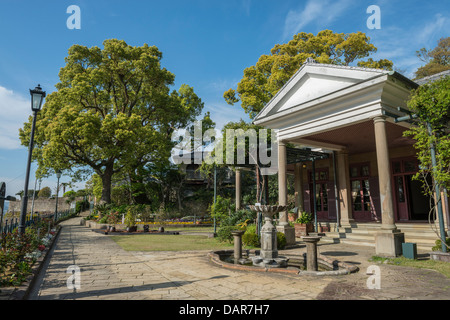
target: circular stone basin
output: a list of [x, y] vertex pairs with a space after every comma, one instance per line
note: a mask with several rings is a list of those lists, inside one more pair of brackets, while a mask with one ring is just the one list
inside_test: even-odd
[[259, 255], [259, 250], [243, 250], [241, 259], [237, 260], [234, 257], [234, 250], [220, 250], [210, 252], [209, 255], [210, 260], [217, 265], [227, 268], [249, 271], [272, 272], [303, 275], [345, 275], [355, 272], [359, 270], [356, 266], [348, 265], [342, 262], [330, 259], [319, 254], [318, 257], [318, 271], [306, 271], [306, 254], [293, 256], [285, 255], [284, 256], [289, 259], [287, 267], [283, 268], [258, 267], [253, 265], [252, 258]]

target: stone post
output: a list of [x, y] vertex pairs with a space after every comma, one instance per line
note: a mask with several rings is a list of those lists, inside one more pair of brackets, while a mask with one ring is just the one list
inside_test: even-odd
[[302, 240], [306, 243], [307, 251], [307, 271], [318, 271], [318, 263], [317, 248], [317, 244], [320, 240], [321, 237], [317, 236], [308, 236], [306, 237], [302, 237]]
[[244, 231], [240, 230], [235, 230], [237, 231], [232, 231], [232, 234], [234, 238], [234, 259], [236, 259], [238, 260], [242, 258], [242, 236], [244, 233]]
[[[282, 141], [278, 141], [278, 182], [279, 204], [281, 206], [287, 206], [287, 161], [286, 144]], [[289, 225], [287, 211], [279, 212], [279, 223], [277, 226], [277, 231], [284, 233], [286, 240], [286, 245], [291, 245], [295, 244], [295, 229]]]
[[394, 209], [392, 191], [390, 164], [388, 145], [386, 130], [386, 121], [384, 117], [381, 116], [374, 118], [374, 124], [378, 172], [382, 221], [381, 230], [375, 235], [376, 255], [394, 257], [400, 255], [402, 252], [402, 242], [404, 242], [404, 234], [397, 229], [394, 219]]

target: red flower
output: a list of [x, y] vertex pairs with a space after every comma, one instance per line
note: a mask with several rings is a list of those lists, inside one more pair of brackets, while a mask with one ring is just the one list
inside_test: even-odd
[[39, 244], [38, 249], [41, 251], [45, 250], [45, 245], [40, 245]]

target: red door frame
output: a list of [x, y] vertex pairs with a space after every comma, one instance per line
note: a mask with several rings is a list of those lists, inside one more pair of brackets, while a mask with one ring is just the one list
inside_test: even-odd
[[[325, 211], [319, 211], [319, 208], [317, 208], [317, 217], [318, 221], [327, 221], [331, 219], [335, 219], [335, 217], [330, 218], [329, 215], [330, 210], [328, 201], [329, 201], [330, 188], [329, 187], [329, 168], [317, 168], [314, 172], [318, 175], [319, 179], [316, 180], [316, 192], [318, 189], [319, 185], [325, 185], [327, 193], [327, 204], [326, 202], [327, 210]], [[312, 191], [313, 189], [312, 172], [310, 169], [308, 172], [308, 182], [310, 193], [309, 191], [310, 202], [310, 206], [312, 212], [315, 201], [315, 196]], [[321, 193], [321, 208], [323, 208], [324, 201]], [[325, 173], [325, 178], [321, 180], [321, 173]]]
[[[352, 181], [360, 181], [360, 189], [359, 191], [361, 199], [361, 211], [355, 211], [354, 208], [353, 197], [352, 200], [351, 206], [352, 210], [352, 215], [355, 221], [361, 221], [365, 222], [376, 221], [378, 217], [373, 213], [375, 212], [372, 194], [373, 190], [370, 182], [371, 180], [371, 171], [370, 162], [363, 162], [359, 163], [355, 163], [350, 165], [350, 192], [352, 192]], [[364, 196], [362, 182], [367, 179], [369, 186], [369, 200], [370, 206], [369, 210], [364, 210]], [[365, 174], [362, 173], [362, 168], [367, 166], [369, 171]], [[352, 176], [352, 169], [357, 169], [356, 175]]]
[[[391, 180], [393, 188], [392, 193], [393, 191], [394, 208], [395, 216], [395, 220], [400, 222], [403, 221], [407, 221], [411, 220], [411, 211], [409, 205], [410, 200], [409, 197], [409, 192], [405, 178], [405, 176], [416, 174], [418, 171], [418, 161], [416, 157], [403, 157], [399, 158], [391, 159]], [[404, 200], [405, 201], [401, 202], [399, 200], [397, 185], [397, 178], [400, 177], [403, 184]], [[412, 161], [415, 165], [415, 169], [413, 170], [406, 171], [405, 164], [408, 161]], [[400, 171], [396, 173], [396, 166], [393, 164], [397, 162], [400, 163]]]

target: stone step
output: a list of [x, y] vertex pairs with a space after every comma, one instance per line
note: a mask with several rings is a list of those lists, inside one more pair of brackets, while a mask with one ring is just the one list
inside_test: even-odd
[[[325, 236], [321, 238], [321, 242], [326, 243], [342, 243], [354, 245], [359, 245], [366, 246], [375, 247], [375, 243], [374, 238], [370, 239], [356, 238], [338, 238]], [[411, 239], [405, 238], [405, 242], [416, 243], [418, 250], [426, 251], [430, 252], [432, 247], [435, 245], [434, 241], [417, 241], [417, 239]]]
[[[372, 246], [375, 246], [375, 233], [381, 228], [381, 224], [377, 223], [354, 223], [351, 228], [347, 228], [340, 227], [338, 232], [334, 231], [324, 233], [321, 241], [331, 243], [343, 243]], [[435, 244], [436, 239], [438, 238], [431, 225], [427, 223], [419, 224], [400, 223], [395, 225], [405, 234], [405, 242], [416, 243], [419, 250], [425, 250], [430, 251]], [[335, 226], [330, 226], [332, 230], [333, 230]], [[434, 224], [433, 228], [437, 228]]]

